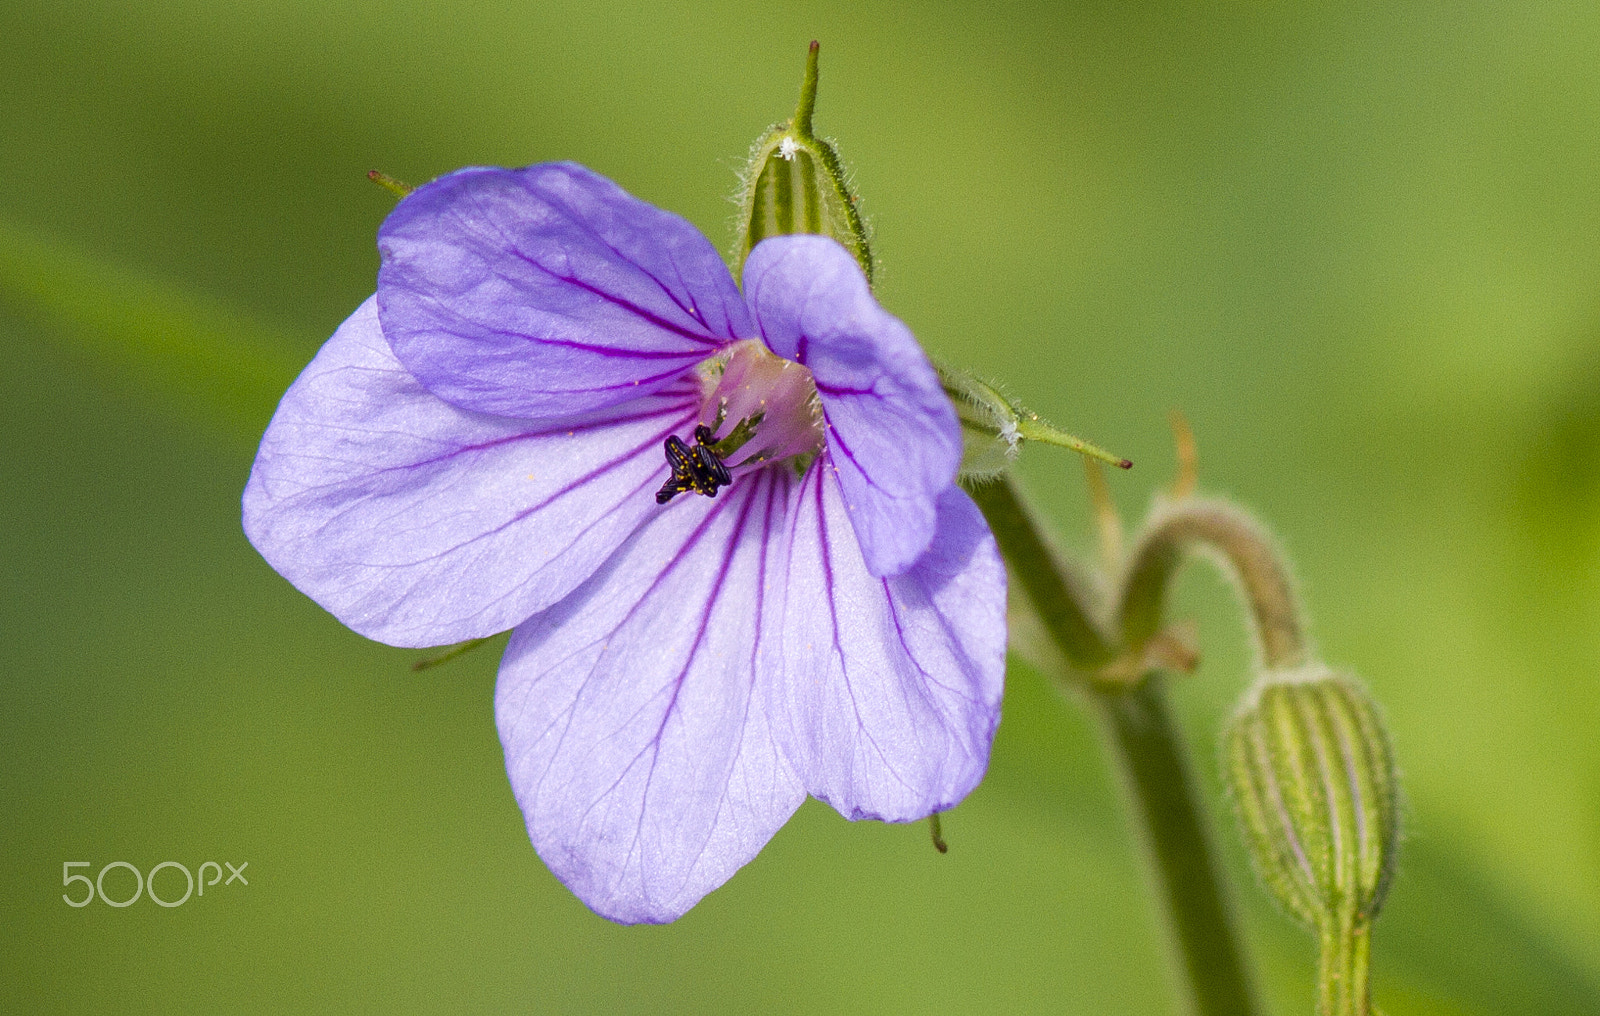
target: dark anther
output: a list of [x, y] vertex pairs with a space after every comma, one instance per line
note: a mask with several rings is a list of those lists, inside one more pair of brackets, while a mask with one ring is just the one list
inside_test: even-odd
[[692, 491], [714, 498], [720, 486], [731, 485], [732, 479], [725, 465], [714, 450], [714, 436], [710, 428], [700, 424], [694, 431], [695, 445], [691, 446], [675, 435], [669, 435], [665, 442], [665, 457], [673, 473], [656, 495], [657, 504], [667, 504], [676, 494]]

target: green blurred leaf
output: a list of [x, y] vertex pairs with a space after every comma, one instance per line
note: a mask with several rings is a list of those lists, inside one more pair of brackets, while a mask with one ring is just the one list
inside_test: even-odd
[[1468, 859], [1468, 853], [1442, 837], [1418, 836], [1403, 845], [1394, 896], [1374, 932], [1373, 983], [1375, 998], [1385, 1011], [1399, 1010], [1385, 1002], [1386, 984], [1436, 1000], [1448, 999], [1475, 1013], [1600, 1013], [1600, 979], [1531, 913], [1525, 901], [1509, 898], [1486, 871]]
[[281, 395], [305, 363], [304, 342], [232, 312], [205, 298], [177, 291], [125, 267], [100, 260], [61, 241], [42, 238], [0, 220], [0, 309], [14, 312], [70, 346], [92, 370], [145, 397], [179, 411], [230, 441], [253, 447]]

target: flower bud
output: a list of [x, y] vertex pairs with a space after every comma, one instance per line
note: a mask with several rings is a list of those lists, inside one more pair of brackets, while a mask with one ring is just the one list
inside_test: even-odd
[[1130, 468], [1132, 463], [1051, 426], [1034, 413], [1023, 408], [996, 387], [967, 372], [935, 362], [942, 386], [956, 408], [962, 428], [964, 447], [959, 476], [966, 481], [992, 478], [1003, 471], [1018, 457], [1023, 440], [1036, 440], [1066, 448], [1122, 468]]
[[852, 253], [870, 283], [873, 265], [865, 228], [837, 153], [830, 143], [813, 135], [812, 121], [818, 81], [818, 43], [811, 43], [798, 109], [793, 119], [773, 125], [752, 147], [750, 158], [742, 175], [740, 220], [742, 235], [737, 257], [740, 267], [758, 242], [772, 236], [800, 233], [824, 235], [836, 240]]
[[965, 372], [936, 363], [943, 387], [955, 407], [961, 425], [964, 445], [960, 471], [962, 479], [985, 479], [1002, 473], [1020, 454], [1021, 437], [1019, 425], [1023, 412], [993, 386]]
[[1240, 821], [1261, 877], [1284, 907], [1308, 925], [1320, 930], [1366, 924], [1380, 909], [1393, 873], [1398, 843], [1398, 783], [1388, 737], [1374, 703], [1355, 681], [1315, 663], [1295, 671], [1269, 671], [1250, 692], [1225, 733], [1225, 765]]

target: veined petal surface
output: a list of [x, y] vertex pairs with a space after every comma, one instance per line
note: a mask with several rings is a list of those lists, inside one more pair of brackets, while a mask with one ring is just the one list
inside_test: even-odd
[[907, 822], [953, 806], [975, 787], [985, 770], [1000, 711], [1006, 646], [1004, 565], [980, 512], [967, 494], [952, 485], [938, 500], [936, 533], [927, 552], [910, 569], [890, 578], [877, 578], [865, 567], [838, 483], [821, 459], [806, 475], [787, 521], [782, 569], [775, 583], [783, 598], [766, 613], [769, 627], [762, 640], [768, 710], [778, 740], [809, 793], [833, 805], [845, 817]]
[[825, 237], [796, 235], [765, 239], [751, 254], [743, 270], [746, 296], [764, 339], [775, 354], [803, 363], [813, 372], [826, 419], [826, 438], [849, 515], [871, 574], [881, 576], [900, 573], [920, 557], [933, 539], [939, 495], [954, 484], [962, 449], [959, 422], [933, 368], [908, 328], [876, 302], [857, 264], [845, 248]]
[[686, 220], [638, 200], [608, 180], [574, 163], [548, 163], [520, 169], [474, 168], [460, 170], [420, 187], [400, 203], [380, 228], [379, 314], [399, 361], [434, 395], [463, 408], [506, 416], [533, 418], [584, 412], [624, 402], [666, 385], [729, 341], [754, 335], [744, 302], [714, 246]]
[[661, 448], [667, 434], [686, 432], [698, 409], [698, 386], [690, 381], [599, 414], [534, 422], [464, 411], [431, 395], [397, 362], [379, 326], [376, 302], [369, 298], [337, 331], [285, 395], [263, 441], [242, 501], [248, 538], [276, 570], [359, 634], [397, 646], [436, 646], [504, 631], [567, 595], [599, 567], [655, 507], [651, 493], [666, 473]]
[[558, 878], [598, 914], [623, 923], [659, 923], [675, 919], [755, 856], [804, 799], [804, 792], [774, 743], [755, 683], [778, 529], [794, 482], [783, 470], [769, 469], [742, 478], [715, 500], [686, 496], [665, 507], [580, 590], [517, 629], [501, 663], [495, 712], [512, 785], [536, 850]]

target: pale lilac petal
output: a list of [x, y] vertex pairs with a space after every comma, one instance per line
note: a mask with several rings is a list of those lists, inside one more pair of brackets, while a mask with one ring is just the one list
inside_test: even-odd
[[811, 469], [791, 507], [785, 543], [781, 611], [769, 613], [761, 658], [771, 673], [763, 683], [776, 736], [809, 793], [831, 804], [845, 817], [908, 821], [951, 807], [975, 787], [985, 771], [1000, 708], [1005, 658], [1005, 570], [994, 540], [974, 503], [956, 486], [939, 498], [937, 532], [927, 553], [908, 570], [891, 578], [875, 578], [865, 567], [838, 488], [824, 469]]
[[847, 508], [871, 573], [878, 576], [898, 574], [920, 557], [934, 536], [936, 502], [955, 479], [962, 447], [958, 420], [935, 372], [908, 328], [878, 305], [853, 257], [833, 240], [817, 236], [783, 236], [761, 242], [751, 254], [743, 270], [746, 295], [766, 343], [778, 355], [801, 362], [813, 371], [827, 422], [827, 440]]
[[465, 412], [432, 396], [397, 363], [380, 329], [374, 300], [368, 299], [339, 329], [286, 394], [263, 440], [242, 501], [248, 538], [275, 569], [352, 629], [372, 639], [407, 647], [445, 644], [506, 630], [565, 596], [589, 576], [645, 518], [657, 510], [652, 494], [667, 473], [661, 449], [667, 433], [684, 433], [698, 411], [698, 387], [681, 385], [596, 415], [532, 422]]
[[607, 179], [572, 163], [552, 163], [520, 169], [468, 168], [426, 184], [401, 202], [380, 228], [379, 310], [384, 330], [402, 364], [438, 397], [466, 409], [526, 418], [584, 412], [623, 402], [669, 383], [729, 341], [754, 335], [744, 303], [715, 248], [688, 221], [638, 200]]
[[664, 508], [606, 566], [564, 602], [518, 626], [501, 664], [495, 712], [511, 781], [535, 848], [556, 876], [598, 914], [627, 924], [672, 921], [753, 858], [804, 799], [804, 792], [775, 746], [759, 696], [752, 691], [771, 583], [767, 575], [792, 479], [780, 470], [769, 470], [742, 478], [714, 501], [686, 494]]

